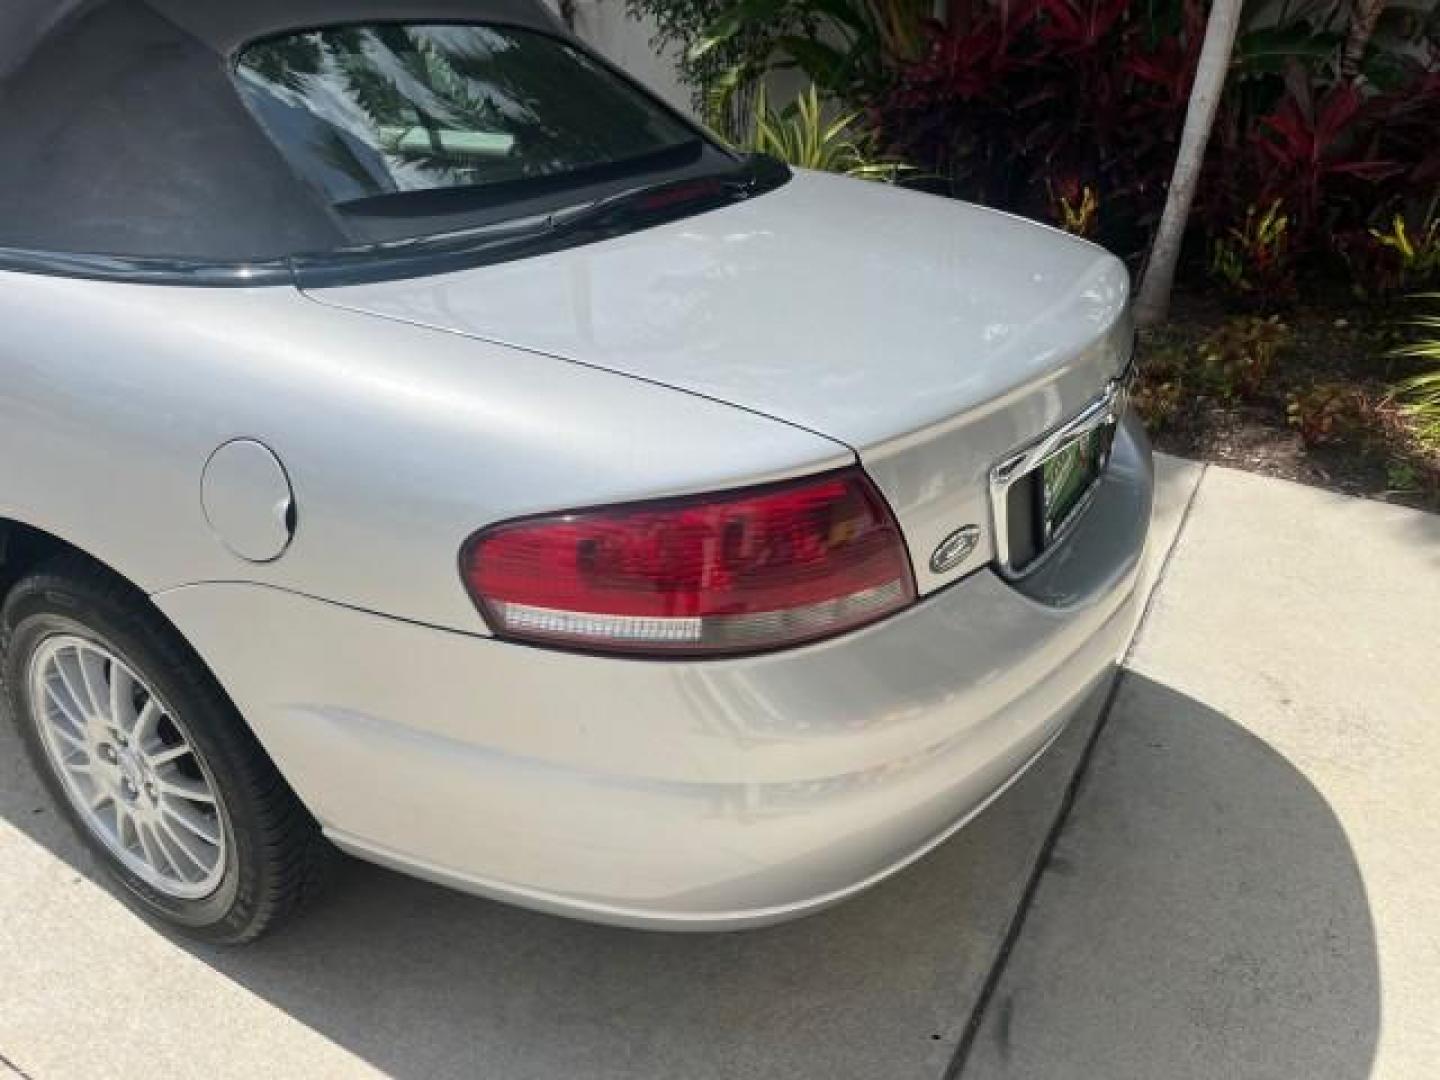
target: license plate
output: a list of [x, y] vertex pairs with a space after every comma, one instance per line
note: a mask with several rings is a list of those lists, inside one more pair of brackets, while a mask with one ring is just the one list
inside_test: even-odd
[[1094, 486], [1105, 466], [1114, 434], [1114, 423], [1101, 426], [1079, 438], [1047, 460], [1041, 467], [1042, 533], [1045, 542], [1063, 529], [1071, 516], [1075, 514]]

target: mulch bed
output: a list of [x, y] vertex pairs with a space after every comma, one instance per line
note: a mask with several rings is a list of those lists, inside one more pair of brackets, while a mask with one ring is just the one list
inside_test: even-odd
[[[1361, 496], [1440, 512], [1440, 451], [1422, 446], [1390, 397], [1393, 384], [1415, 369], [1405, 362], [1387, 356], [1399, 341], [1401, 314], [1391, 311], [1380, 314], [1349, 299], [1330, 297], [1319, 303], [1302, 304], [1280, 316], [1293, 332], [1293, 342], [1260, 391], [1245, 402], [1228, 403], [1191, 391], [1169, 415], [1150, 424], [1158, 450]], [[1318, 444], [1308, 444], [1286, 415], [1291, 392], [1317, 383], [1342, 384], [1365, 397], [1364, 422], [1355, 430]], [[1177, 294], [1168, 325], [1143, 336], [1140, 355], [1143, 378], [1146, 355], [1162, 349], [1182, 349], [1191, 356], [1235, 311], [1214, 293], [1184, 292]]]

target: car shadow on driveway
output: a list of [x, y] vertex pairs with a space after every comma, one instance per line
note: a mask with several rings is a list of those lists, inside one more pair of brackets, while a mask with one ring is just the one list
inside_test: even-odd
[[1357, 1080], [1371, 1075], [1380, 1026], [1380, 991], [1375, 930], [1365, 886], [1342, 824], [1316, 789], [1279, 753], [1219, 712], [1135, 672], [1125, 673], [1072, 809], [1043, 870], [1022, 931], [1004, 969], [964, 1070], [965, 1077], [1250, 1078]]
[[[189, 950], [217, 972], [372, 1065], [398, 1077], [802, 1077], [879, 1080], [946, 1076], [1093, 727], [1099, 699], [1044, 760], [981, 818], [917, 866], [851, 903], [806, 921], [746, 934], [671, 936], [588, 926], [470, 898], [356, 863], [347, 867], [335, 892], [305, 920], [246, 951]], [[1314, 789], [1284, 760], [1223, 716], [1163, 686], [1126, 674], [1069, 824], [1063, 828], [971, 1056], [975, 1075], [1097, 1077], [1207, 1075], [1367, 1077], [1380, 1016], [1374, 931], [1363, 886], [1342, 827]], [[9, 822], [83, 869], [72, 840], [11, 792], [0, 792]], [[16, 747], [6, 733], [0, 758]]]

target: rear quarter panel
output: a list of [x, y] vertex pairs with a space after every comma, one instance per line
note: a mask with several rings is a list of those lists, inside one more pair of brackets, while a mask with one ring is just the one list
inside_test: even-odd
[[[488, 523], [530, 513], [766, 482], [848, 464], [854, 454], [823, 437], [701, 397], [514, 349], [319, 306], [290, 288], [221, 290], [131, 285], [0, 272], [0, 515], [47, 531], [87, 551], [151, 593], [206, 581], [250, 581], [427, 624], [480, 633], [487, 631], [460, 584], [457, 555], [468, 535]], [[280, 456], [295, 490], [299, 526], [289, 552], [272, 564], [250, 564], [227, 552], [204, 518], [200, 490], [204, 464], [218, 447], [233, 438], [257, 438]]]

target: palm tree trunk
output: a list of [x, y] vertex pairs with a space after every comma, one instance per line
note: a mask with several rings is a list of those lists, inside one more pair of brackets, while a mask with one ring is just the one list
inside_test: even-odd
[[1213, 0], [1167, 201], [1137, 299], [1136, 318], [1140, 326], [1153, 326], [1163, 321], [1168, 314], [1175, 273], [1206, 150], [1225, 83], [1244, 0]]
[[1362, 61], [1379, 19], [1386, 6], [1386, 0], [1355, 0], [1351, 23], [1342, 57], [1342, 75], [1353, 80], [1359, 73]]

